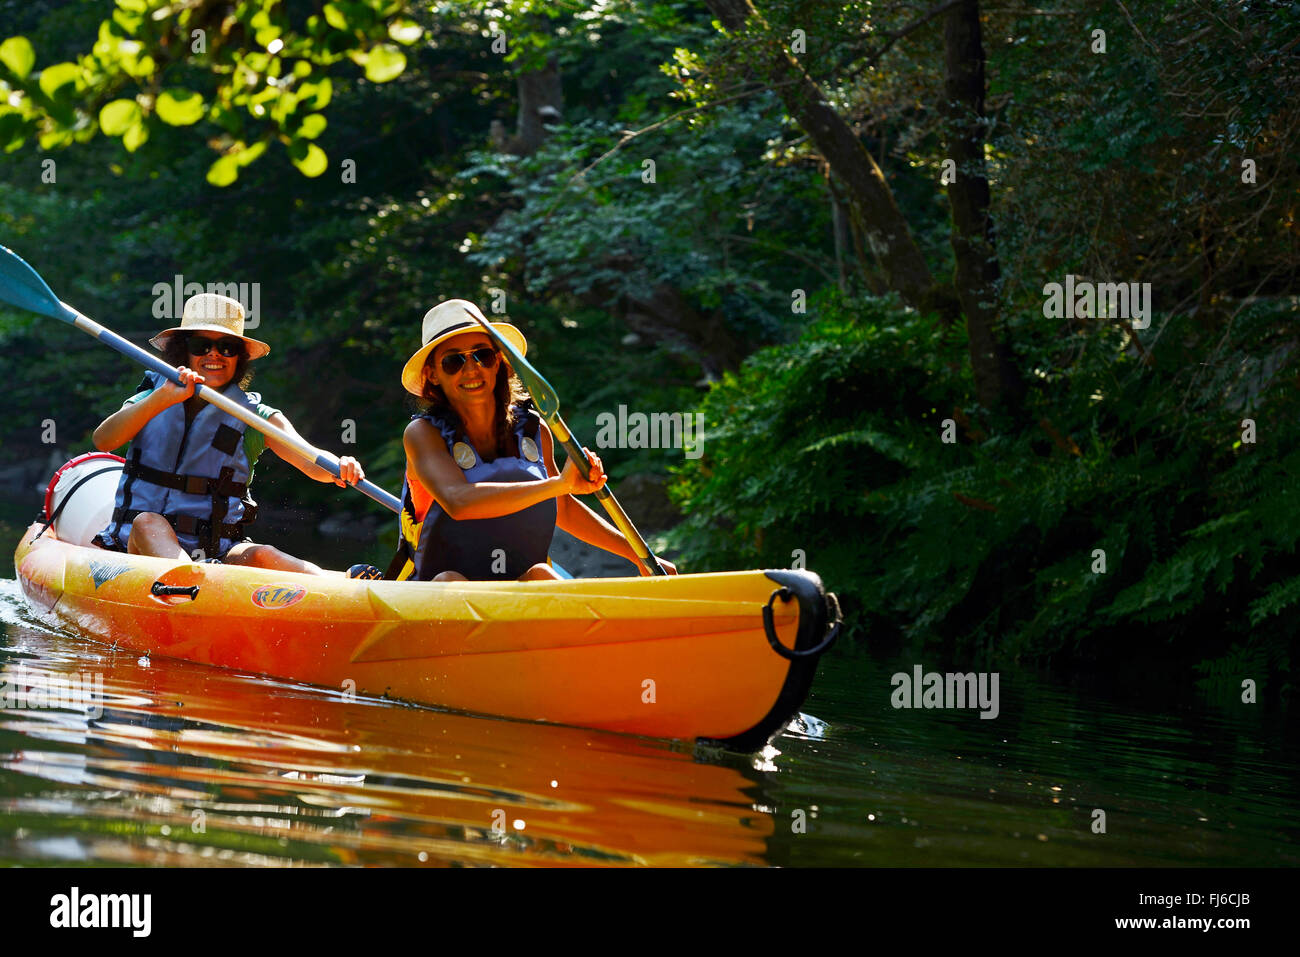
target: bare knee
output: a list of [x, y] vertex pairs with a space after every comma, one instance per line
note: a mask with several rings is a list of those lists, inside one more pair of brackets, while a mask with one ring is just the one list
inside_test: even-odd
[[449, 570], [439, 573], [430, 580], [436, 582], [465, 581], [469, 580], [464, 575], [458, 572]]
[[269, 569], [319, 575], [325, 574], [319, 566], [297, 558], [269, 545], [252, 543], [240, 543], [231, 547], [224, 559], [226, 563], [251, 566]]
[[183, 553], [172, 526], [160, 513], [144, 512], [134, 518], [128, 538], [127, 549], [129, 553], [161, 557], [173, 557], [177, 553]]
[[139, 540], [159, 534], [165, 535], [170, 534], [174, 537], [174, 531], [171, 526], [160, 513], [144, 512], [135, 517], [132, 522], [129, 540]]

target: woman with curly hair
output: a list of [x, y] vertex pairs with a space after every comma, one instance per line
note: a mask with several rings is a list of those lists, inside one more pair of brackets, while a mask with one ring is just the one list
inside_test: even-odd
[[195, 385], [203, 384], [248, 407], [274, 425], [296, 437], [297, 432], [281, 412], [262, 403], [259, 393], [245, 391], [251, 378], [250, 363], [270, 352], [268, 344], [244, 335], [244, 308], [237, 300], [205, 292], [186, 301], [180, 326], [166, 329], [150, 341], [180, 373], [181, 386], [150, 371], [136, 393], [96, 428], [93, 438], [96, 449], [110, 451], [130, 442], [111, 522], [94, 540], [101, 548], [166, 558], [211, 560], [322, 575], [323, 569], [270, 546], [251, 542], [244, 531], [257, 512], [249, 490], [256, 461], [266, 446], [315, 481], [356, 484], [365, 473], [353, 457], [339, 459], [342, 479], [297, 455], [292, 449], [196, 396]]

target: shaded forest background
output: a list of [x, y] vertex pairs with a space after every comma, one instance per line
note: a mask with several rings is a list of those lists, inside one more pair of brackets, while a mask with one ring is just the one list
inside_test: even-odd
[[[699, 460], [675, 450], [602, 450], [613, 475], [666, 486], [683, 518], [668, 535], [690, 570], [808, 565], [842, 596], [854, 633], [876, 642], [924, 641], [954, 652], [1086, 666], [1144, 659], [1194, 662], [1205, 682], [1267, 672], [1270, 692], [1288, 693], [1300, 629], [1300, 410], [1296, 345], [1300, 4], [1179, 2], [1027, 4], [1016, 0], [854, 3], [749, 0], [461, 3], [120, 0], [0, 3], [0, 241], [31, 261], [63, 299], [140, 342], [152, 332], [155, 282], [260, 282], [261, 336], [273, 345], [253, 385], [321, 447], [358, 455], [379, 485], [399, 489], [407, 403], [397, 379], [427, 308], [444, 298], [501, 299], [561, 396], [573, 431], [591, 446], [601, 412], [704, 412], [709, 430]], [[40, 423], [51, 418], [72, 452], [139, 381], [138, 371], [71, 329], [6, 311], [0, 315], [0, 463], [45, 459]], [[1147, 328], [1101, 309], [1048, 317], [1044, 287], [1070, 276], [1089, 282], [1150, 283], [1153, 308]], [[330, 488], [289, 480], [272, 486], [288, 502], [338, 506]], [[355, 446], [341, 444], [345, 420], [355, 421]]]

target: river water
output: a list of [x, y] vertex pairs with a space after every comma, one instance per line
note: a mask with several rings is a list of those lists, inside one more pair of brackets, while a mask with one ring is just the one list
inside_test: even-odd
[[[761, 754], [742, 756], [624, 735], [464, 715], [379, 700], [347, 699], [337, 692], [115, 650], [51, 627], [32, 615], [12, 577], [0, 581], [0, 663], [6, 687], [26, 689], [27, 703], [81, 675], [102, 677], [102, 708], [69, 702], [58, 708], [0, 708], [0, 864], [283, 865], [769, 865], [1292, 866], [1300, 863], [1300, 755], [1282, 714], [1226, 696], [1182, 695], [1100, 694], [1033, 672], [1001, 670], [999, 715], [987, 721], [977, 711], [894, 709], [890, 676], [926, 661], [881, 659], [862, 646], [839, 645], [823, 660], [803, 717]], [[10, 555], [19, 530], [10, 523], [0, 539]]]

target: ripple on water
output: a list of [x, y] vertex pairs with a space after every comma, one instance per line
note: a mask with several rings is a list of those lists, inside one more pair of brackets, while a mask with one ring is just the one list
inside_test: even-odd
[[[989, 722], [972, 713], [896, 710], [889, 706], [889, 666], [852, 653], [824, 661], [805, 713], [761, 754], [737, 756], [622, 735], [446, 713], [162, 659], [143, 660], [72, 636], [32, 618], [14, 581], [0, 581], [0, 669], [47, 694], [81, 674], [103, 678], [98, 700], [45, 709], [0, 709], [0, 863], [101, 863], [203, 866], [784, 864], [961, 865], [1299, 864], [1294, 749], [1222, 712], [1190, 705], [1188, 713], [1160, 714], [1091, 698], [1026, 675], [1003, 676], [1001, 715]], [[1092, 833], [1094, 808], [1107, 812], [1107, 833]]]

